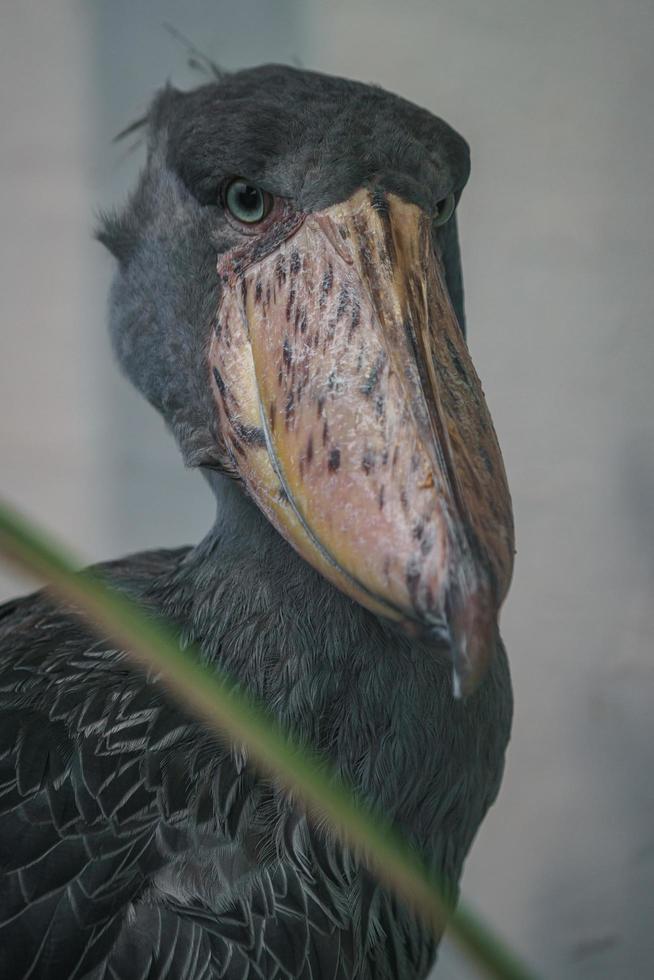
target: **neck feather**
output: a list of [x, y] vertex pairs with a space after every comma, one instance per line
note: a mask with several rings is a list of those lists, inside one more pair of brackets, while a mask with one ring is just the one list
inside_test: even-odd
[[460, 703], [451, 694], [451, 670], [446, 654], [413, 641], [336, 590], [297, 555], [232, 481], [212, 473], [208, 478], [217, 499], [217, 521], [208, 536], [185, 557], [166, 584], [164, 610], [181, 624], [186, 637], [200, 645], [208, 662], [218, 662], [298, 736], [331, 757], [332, 764], [372, 803], [435, 855], [440, 851], [434, 836], [458, 840], [461, 846], [451, 849], [452, 866], [441, 869], [453, 875], [499, 785], [511, 714], [511, 696], [506, 659], [500, 641], [488, 676], [476, 694]]

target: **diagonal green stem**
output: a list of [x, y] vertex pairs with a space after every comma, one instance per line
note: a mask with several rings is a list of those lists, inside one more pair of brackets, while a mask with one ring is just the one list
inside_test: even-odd
[[75, 562], [55, 544], [7, 505], [0, 503], [0, 552], [20, 568], [47, 582], [53, 592], [76, 607], [76, 612], [111, 635], [143, 666], [156, 669], [175, 697], [217, 731], [246, 746], [255, 765], [294, 792], [312, 814], [324, 817], [342, 841], [362, 854], [376, 877], [406, 902], [438, 934], [447, 921], [451, 935], [466, 955], [476, 962], [483, 975], [500, 980], [533, 980], [533, 976], [487, 927], [461, 905], [453, 911], [440, 884], [403, 839], [352, 795], [351, 791], [330, 771], [325, 761], [308, 748], [298, 744], [280, 731], [278, 724], [216, 670], [203, 667], [194, 649], [181, 650], [171, 629], [161, 620], [156, 620], [123, 595], [109, 588], [93, 572], [75, 572]]

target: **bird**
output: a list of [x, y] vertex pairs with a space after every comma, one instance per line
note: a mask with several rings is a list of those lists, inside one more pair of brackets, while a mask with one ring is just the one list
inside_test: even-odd
[[[138, 124], [146, 146], [144, 169], [127, 203], [102, 216], [97, 236], [116, 260], [108, 307], [110, 333], [118, 364], [171, 430], [186, 466], [199, 470], [216, 499], [216, 522], [196, 546], [142, 552], [94, 566], [107, 584], [173, 624], [177, 641], [258, 701], [283, 729], [307, 743], [414, 847], [456, 901], [465, 856], [500, 787], [511, 726], [513, 689], [497, 619], [513, 573], [514, 537], [511, 501], [500, 449], [466, 340], [457, 208], [470, 168], [468, 143], [439, 116], [375, 85], [279, 64], [228, 72], [186, 92], [166, 84]], [[45, 978], [232, 980], [391, 980], [427, 976], [441, 940], [292, 794], [251, 764], [246, 746], [230, 742], [177, 702], [155, 673], [135, 665], [121, 646], [45, 590], [0, 606], [0, 975], [6, 980]]]

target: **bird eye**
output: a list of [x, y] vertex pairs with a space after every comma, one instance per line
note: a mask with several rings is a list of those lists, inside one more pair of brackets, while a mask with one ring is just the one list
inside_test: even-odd
[[438, 202], [436, 215], [434, 220], [437, 226], [442, 226], [450, 219], [455, 209], [456, 203], [455, 194], [451, 192], [442, 200]]
[[224, 198], [225, 206], [234, 218], [245, 224], [256, 224], [262, 221], [270, 212], [272, 205], [272, 196], [241, 178], [235, 178], [229, 183], [224, 192]]

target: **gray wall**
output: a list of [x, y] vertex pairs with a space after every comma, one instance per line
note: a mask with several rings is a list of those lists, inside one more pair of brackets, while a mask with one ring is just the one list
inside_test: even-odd
[[[153, 89], [168, 77], [182, 86], [195, 83], [183, 50], [160, 26], [168, 19], [227, 67], [281, 59], [381, 83], [445, 116], [466, 135], [473, 147], [473, 177], [460, 207], [470, 342], [502, 442], [516, 508], [518, 555], [515, 582], [502, 619], [517, 692], [515, 729], [501, 796], [478, 837], [464, 876], [464, 894], [546, 975], [559, 978], [629, 978], [648, 975], [654, 955], [654, 780], [652, 776], [654, 521], [653, 169], [654, 9], [650, 0], [552, 0], [547, 4], [486, 0], [266, 3], [81, 2], [24, 0], [3, 12], [0, 39], [0, 215], [0, 391], [1, 489], [91, 559], [198, 538], [212, 517], [202, 480], [183, 471], [159, 420], [116, 373], [105, 336], [104, 304], [112, 263], [90, 239], [95, 207], [120, 200], [140, 161], [109, 138], [143, 109]], [[443, 980], [469, 974], [449, 948], [436, 974]], [[7, 595], [24, 585], [2, 569], [0, 594]]]

